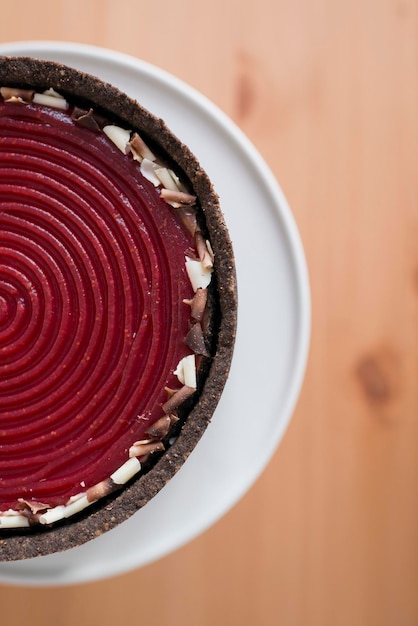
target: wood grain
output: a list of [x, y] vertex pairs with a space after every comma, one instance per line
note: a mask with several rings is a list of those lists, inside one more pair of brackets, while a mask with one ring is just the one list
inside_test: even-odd
[[84, 42], [109, 47], [132, 54], [172, 72], [206, 94], [239, 124], [265, 157], [289, 199], [304, 242], [310, 272], [313, 304], [312, 344], [306, 380], [292, 423], [279, 449], [260, 480], [228, 515], [203, 535], [180, 550], [144, 568], [107, 581], [53, 590], [0, 587], [3, 618], [14, 624], [125, 624], [133, 620], [163, 626], [250, 626], [417, 626], [418, 616], [418, 218], [418, 4], [412, 0], [276, 0], [144, 2], [134, 0], [53, 2], [16, 0], [1, 7], [0, 40], [49, 39]]

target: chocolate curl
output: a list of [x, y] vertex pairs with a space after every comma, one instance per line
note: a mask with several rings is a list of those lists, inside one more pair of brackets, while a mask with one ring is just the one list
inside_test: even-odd
[[163, 404], [162, 408], [165, 413], [170, 414], [175, 410], [186, 400], [191, 397], [196, 390], [193, 388], [185, 385], [177, 391], [173, 393], [169, 399]]
[[196, 201], [196, 196], [180, 191], [175, 191], [170, 189], [162, 188], [160, 192], [161, 197], [169, 203], [173, 203], [178, 206], [174, 208], [179, 208], [184, 205], [188, 206], [192, 206]]
[[196, 236], [195, 235], [197, 229], [197, 225], [196, 208], [191, 206], [186, 206], [182, 205], [182, 206], [176, 209], [176, 213], [179, 217], [183, 224], [192, 236]]
[[198, 288], [195, 293], [191, 300], [184, 300], [184, 303], [191, 306], [191, 317], [195, 320], [201, 322], [204, 314], [207, 302], [207, 297], [208, 293], [206, 288]]
[[34, 90], [26, 90], [17, 88], [5, 87], [0, 87], [0, 93], [4, 100], [7, 101], [21, 102], [28, 103], [32, 102], [33, 97], [34, 93]]
[[137, 132], [132, 137], [129, 143], [131, 151], [133, 155], [134, 160], [141, 161], [145, 158], [151, 161], [155, 161], [156, 157], [155, 156]]
[[165, 448], [161, 441], [143, 440], [135, 442], [130, 448], [129, 451], [129, 457], [141, 457], [157, 451], [163, 451]]
[[168, 433], [172, 423], [172, 421], [169, 415], [164, 415], [151, 425], [146, 432], [150, 437], [157, 439], [161, 439], [165, 437]]
[[94, 111], [91, 107], [88, 112], [76, 107], [73, 111], [71, 116], [74, 121], [81, 126], [87, 128], [91, 130], [100, 131], [100, 126], [94, 115]]
[[41, 502], [22, 499], [20, 497], [19, 502], [18, 509], [24, 513], [29, 511], [31, 514], [35, 515], [41, 512], [46, 511], [49, 507], [49, 505]]
[[109, 494], [118, 487], [110, 479], [106, 479], [87, 489], [86, 494], [88, 502], [94, 502], [99, 499]]
[[0, 529], [21, 528], [26, 528], [30, 526], [32, 522], [32, 519], [24, 513], [20, 514], [9, 514], [7, 512], [0, 514]]
[[196, 322], [191, 328], [184, 340], [186, 344], [195, 354], [201, 355], [206, 357], [210, 356], [207, 350], [203, 333], [202, 328], [200, 322]]
[[208, 247], [207, 243], [200, 231], [196, 231], [195, 238], [196, 246], [200, 261], [201, 261], [205, 269], [209, 269], [213, 267], [213, 263], [214, 259], [212, 251]]
[[139, 460], [135, 457], [131, 457], [120, 467], [113, 473], [110, 477], [114, 484], [119, 485], [124, 485], [134, 476], [141, 470], [141, 464]]
[[18, 511], [20, 511], [23, 516], [27, 518], [30, 525], [37, 523], [41, 514], [45, 513], [48, 509], [50, 505], [40, 502], [27, 500], [20, 498], [19, 503], [17, 507]]

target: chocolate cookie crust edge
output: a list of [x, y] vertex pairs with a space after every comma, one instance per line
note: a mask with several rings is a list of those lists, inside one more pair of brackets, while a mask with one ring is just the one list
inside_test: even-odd
[[83, 544], [117, 526], [130, 517], [156, 495], [176, 473], [195, 447], [209, 423], [220, 398], [230, 370], [237, 325], [237, 289], [233, 250], [217, 196], [208, 177], [193, 154], [167, 127], [163, 120], [155, 116], [115, 87], [91, 75], [51, 61], [43, 61], [25, 57], [0, 57], [0, 86], [30, 87], [41, 90], [53, 88], [72, 101], [89, 103], [144, 134], [163, 149], [188, 178], [201, 206], [215, 256], [214, 269], [220, 315], [217, 331], [216, 352], [211, 361], [209, 371], [196, 405], [189, 414], [175, 442], [146, 474], [140, 476], [118, 493], [107, 498], [77, 519], [69, 520], [54, 527], [46, 528], [33, 527], [28, 531], [7, 531], [0, 533], [0, 561], [21, 560], [62, 551]]

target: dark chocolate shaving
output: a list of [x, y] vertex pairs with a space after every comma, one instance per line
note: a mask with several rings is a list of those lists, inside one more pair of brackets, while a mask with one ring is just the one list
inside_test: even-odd
[[195, 320], [201, 322], [204, 314], [207, 302], [207, 296], [208, 294], [207, 289], [199, 288], [195, 293], [192, 299], [184, 302], [191, 306], [191, 317]]
[[46, 511], [46, 510], [51, 507], [47, 504], [36, 501], [31, 501], [23, 499], [20, 499], [18, 509], [24, 514], [29, 511], [31, 515], [32, 514], [36, 514]]
[[176, 209], [177, 213], [181, 220], [183, 224], [192, 235], [193, 236], [195, 235], [197, 228], [197, 223], [196, 208], [189, 206], [182, 206]]
[[195, 393], [195, 389], [186, 385], [185, 384], [182, 388], [177, 391], [163, 404], [162, 408], [165, 413], [169, 414], [176, 409], [184, 402]]
[[200, 322], [196, 322], [191, 328], [185, 338], [185, 342], [188, 347], [196, 354], [208, 357], [210, 356], [207, 349], [205, 342], [204, 336]]
[[197, 231], [195, 237], [195, 241], [199, 258], [205, 268], [211, 268], [213, 265], [213, 258], [211, 254], [208, 249], [205, 239], [200, 231]]
[[81, 126], [82, 126], [91, 130], [98, 131], [100, 130], [100, 126], [95, 116], [93, 109], [91, 107], [88, 112], [75, 106], [71, 117], [74, 121]]
[[150, 427], [146, 432], [151, 438], [161, 439], [166, 436], [171, 426], [172, 422], [169, 415], [165, 415], [160, 418], [153, 424]]

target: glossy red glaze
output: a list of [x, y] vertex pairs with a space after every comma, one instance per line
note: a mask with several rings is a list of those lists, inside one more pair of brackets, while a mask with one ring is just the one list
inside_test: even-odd
[[194, 242], [176, 218], [173, 209], [159, 198], [158, 191], [140, 175], [138, 164], [123, 154], [101, 133], [79, 127], [71, 120], [70, 113], [33, 105], [0, 102], [0, 511], [15, 506], [18, 498], [36, 499], [54, 506], [107, 477], [126, 460], [131, 443], [145, 437], [146, 428], [162, 414], [160, 405], [166, 399], [165, 386], [176, 384], [171, 373], [186, 350], [182, 340], [187, 333], [189, 310], [181, 301], [193, 295], [184, 267], [184, 253]]

